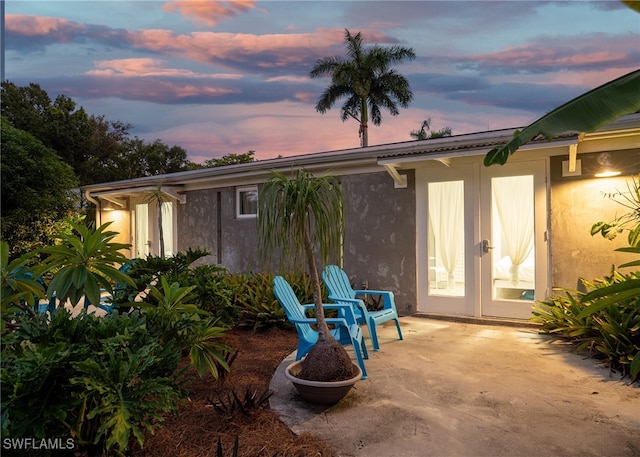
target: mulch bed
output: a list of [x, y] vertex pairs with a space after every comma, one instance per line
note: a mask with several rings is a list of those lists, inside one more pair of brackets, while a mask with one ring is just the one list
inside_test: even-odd
[[217, 456], [218, 439], [222, 442], [223, 456], [232, 456], [236, 435], [239, 443], [238, 457], [298, 457], [331, 457], [331, 449], [328, 443], [310, 434], [296, 435], [281, 422], [276, 414], [268, 408], [255, 409], [245, 414], [239, 409], [223, 417], [213, 406], [212, 402], [220, 403], [220, 398], [229, 398], [234, 392], [243, 400], [248, 389], [259, 397], [267, 390], [272, 376], [281, 361], [297, 347], [297, 336], [294, 330], [271, 328], [263, 331], [256, 331], [236, 329], [227, 332], [224, 342], [239, 352], [231, 367], [231, 373], [217, 381], [210, 374], [201, 378], [194, 373], [192, 380], [185, 386], [189, 392], [189, 399], [179, 406], [179, 417], [169, 416], [155, 434], [146, 437], [143, 449], [135, 449], [132, 454], [137, 457], [165, 457], [169, 456], [192, 457]]

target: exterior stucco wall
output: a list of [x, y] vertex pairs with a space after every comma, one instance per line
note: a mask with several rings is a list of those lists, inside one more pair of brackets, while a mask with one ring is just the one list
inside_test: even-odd
[[250, 271], [257, 271], [258, 258], [257, 249], [257, 239], [256, 218], [246, 218], [238, 219], [236, 216], [236, 188], [232, 187], [220, 190], [221, 196], [221, 246], [220, 250], [221, 254], [220, 264], [227, 268], [232, 273], [242, 273]]
[[200, 248], [205, 249], [213, 254], [217, 261], [218, 253], [218, 244], [217, 240], [218, 224], [217, 216], [218, 209], [216, 189], [209, 189], [205, 190], [192, 191], [188, 193], [186, 203], [182, 205], [177, 205], [177, 217], [178, 251], [185, 251], [189, 248], [195, 249]]
[[385, 172], [344, 176], [341, 180], [345, 203], [345, 229], [344, 268], [357, 289], [366, 281], [372, 290], [392, 290], [395, 295], [396, 306], [401, 316], [415, 313], [417, 300], [416, 295], [415, 185], [414, 172], [410, 171], [408, 175], [408, 186], [404, 189], [396, 189], [390, 176]]
[[212, 253], [217, 264], [223, 266], [233, 273], [240, 273], [257, 269], [257, 253], [256, 218], [238, 219], [235, 212], [235, 188], [231, 187], [221, 188], [187, 192], [187, 202], [179, 207], [178, 214], [178, 251], [184, 251], [189, 248], [203, 248]]
[[[113, 211], [102, 211], [102, 217], [101, 224], [110, 223], [109, 230], [119, 233], [112, 241], [116, 243], [131, 244], [131, 233], [130, 229], [131, 225], [131, 220], [130, 211], [118, 209]], [[129, 258], [133, 258], [133, 248], [121, 252]]]
[[[583, 177], [562, 177], [561, 166], [566, 157], [551, 157], [550, 227], [551, 241], [551, 250], [552, 286], [557, 288], [580, 289], [580, 278], [590, 281], [610, 274], [612, 265], [619, 265], [632, 260], [632, 255], [613, 251], [619, 247], [628, 246], [626, 232], [613, 240], [604, 239], [600, 234], [591, 237], [590, 230], [595, 221], [608, 221], [628, 211], [623, 207], [604, 194], [627, 190], [627, 183], [631, 176], [610, 178], [595, 178], [588, 172], [590, 163], [596, 158], [586, 155], [581, 157]], [[636, 159], [640, 158], [640, 151], [617, 152], [628, 157], [635, 155]]]

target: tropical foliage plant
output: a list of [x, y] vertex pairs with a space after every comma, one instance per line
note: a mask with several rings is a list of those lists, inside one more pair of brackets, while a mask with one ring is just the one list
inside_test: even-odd
[[4, 332], [6, 320], [11, 320], [15, 313], [24, 312], [35, 315], [34, 307], [37, 301], [45, 296], [42, 284], [34, 277], [31, 262], [37, 252], [28, 253], [10, 261], [9, 251], [10, 249], [7, 241], [0, 241], [1, 297], [2, 331]]
[[[2, 437], [37, 437], [69, 436], [90, 455], [101, 453], [124, 455], [133, 439], [143, 446], [145, 430], [152, 432], [168, 413], [176, 412], [177, 401], [186, 395], [181, 386], [186, 368], [177, 369], [183, 353], [188, 353], [192, 365], [200, 375], [208, 372], [215, 378], [229, 369], [228, 363], [234, 350], [220, 342], [226, 331], [208, 312], [189, 302], [194, 286], [182, 287], [176, 282], [170, 284], [162, 274], [157, 279], [158, 286], [148, 285], [147, 302], [133, 302], [129, 313], [120, 313], [117, 309], [101, 318], [84, 310], [75, 317], [62, 305], [51, 314], [27, 313], [43, 295], [44, 289], [36, 279], [45, 273], [49, 291], [57, 293], [63, 305], [67, 299], [74, 303], [98, 286], [108, 288], [117, 279], [129, 285], [136, 284], [127, 274], [116, 269], [116, 263], [125, 260], [118, 251], [125, 246], [112, 242], [114, 234], [106, 230], [106, 225], [94, 230], [77, 224], [73, 233], [59, 234], [62, 244], [45, 248], [8, 263], [8, 243], [2, 243], [2, 265], [3, 319], [14, 325], [3, 330], [1, 367], [2, 395]], [[38, 253], [48, 255], [41, 266], [29, 267], [30, 260]]]
[[153, 431], [164, 418], [165, 413], [174, 411], [178, 400], [187, 395], [181, 386], [180, 373], [177, 369], [181, 354], [177, 347], [162, 341], [154, 336], [145, 317], [138, 312], [122, 315], [116, 312], [104, 317], [83, 313], [74, 318], [67, 310], [58, 310], [48, 319], [43, 315], [24, 320], [22, 327], [2, 338], [2, 437], [17, 437], [32, 436], [39, 438], [62, 436], [72, 437], [78, 447], [93, 454], [105, 453], [123, 455], [133, 438], [142, 446], [144, 442], [143, 430]]
[[[626, 274], [613, 270], [610, 276], [590, 282], [583, 281], [589, 292], [552, 297], [534, 311], [534, 320], [541, 323], [544, 331], [562, 336], [574, 342], [578, 351], [589, 351], [598, 357], [605, 359], [610, 367], [630, 376], [633, 381], [640, 377], [640, 270]], [[619, 202], [630, 211], [609, 222], [598, 222], [593, 225], [591, 231], [592, 236], [599, 234], [608, 239], [613, 239], [627, 230], [629, 247], [618, 248], [617, 251], [640, 254], [640, 180], [633, 178], [627, 192], [618, 192], [606, 195]], [[620, 268], [640, 266], [640, 259], [622, 264]]]
[[225, 354], [233, 351], [230, 347], [217, 341], [225, 332], [227, 328], [219, 325], [215, 319], [210, 318], [208, 312], [199, 308], [196, 304], [188, 303], [193, 296], [192, 292], [195, 286], [182, 287], [176, 282], [169, 284], [166, 277], [162, 276], [159, 279], [159, 287], [151, 286], [149, 296], [154, 299], [152, 303], [145, 301], [134, 304], [143, 310], [150, 325], [154, 330], [154, 336], [158, 337], [162, 342], [175, 345], [180, 351], [189, 351], [189, 355], [192, 365], [201, 377], [207, 370], [215, 378], [219, 377], [220, 369], [230, 371]]
[[[623, 232], [628, 231], [627, 239], [629, 246], [616, 249], [617, 251], [640, 255], [640, 178], [634, 176], [628, 184], [628, 191], [611, 193], [606, 195], [625, 207], [628, 211], [609, 222], [598, 222], [593, 225], [591, 231], [592, 236], [599, 234], [608, 239], [613, 239]], [[635, 297], [640, 297], [640, 279], [630, 277], [624, 280], [593, 291], [587, 294], [583, 300], [591, 302], [590, 306], [583, 311], [583, 315], [594, 313], [611, 305]], [[640, 257], [623, 264], [618, 268], [640, 267]]]
[[272, 259], [275, 253], [281, 264], [303, 260], [306, 264], [313, 286], [314, 309], [318, 332], [318, 340], [303, 360], [302, 365], [302, 376], [311, 380], [330, 380], [347, 379], [353, 376], [353, 365], [345, 349], [333, 338], [326, 323], [322, 301], [322, 291], [315, 257], [317, 253], [323, 263], [339, 258], [343, 231], [343, 201], [339, 183], [332, 177], [314, 177], [308, 170], [301, 169], [290, 179], [282, 173], [274, 171], [271, 177], [262, 187], [259, 200], [258, 225], [259, 249], [263, 260]]
[[145, 202], [156, 205], [157, 217], [157, 224], [159, 243], [159, 253], [161, 258], [165, 259], [165, 248], [163, 224], [163, 218], [164, 204], [170, 201], [170, 198], [167, 193], [163, 191], [161, 182], [159, 183], [154, 190], [148, 192], [145, 197]]
[[131, 279], [124, 273], [118, 270], [118, 265], [129, 261], [122, 251], [129, 248], [129, 245], [113, 242], [118, 232], [108, 231], [109, 222], [95, 229], [82, 224], [72, 223], [73, 233], [58, 233], [59, 244], [42, 248], [40, 252], [48, 256], [43, 261], [37, 271], [40, 275], [48, 272], [54, 275], [47, 288], [47, 294], [49, 298], [56, 297], [62, 306], [68, 299], [74, 307], [84, 297], [94, 304], [100, 303], [101, 289], [113, 294], [115, 283], [132, 283]]
[[614, 271], [609, 277], [586, 284], [593, 292], [589, 294], [574, 291], [554, 296], [542, 302], [534, 308], [532, 320], [541, 324], [541, 331], [569, 340], [574, 345], [577, 352], [584, 352], [602, 360], [613, 370], [629, 376], [632, 380], [638, 380], [640, 373], [640, 295], [627, 296], [626, 298], [617, 298], [606, 306], [597, 306], [600, 293], [606, 295], [611, 292], [604, 292], [631, 281], [640, 282], [640, 272], [631, 273], [626, 275]]
[[329, 57], [318, 59], [310, 74], [311, 79], [330, 75], [332, 83], [326, 88], [316, 105], [316, 111], [324, 114], [340, 99], [345, 99], [341, 109], [341, 118], [343, 122], [352, 117], [359, 122], [359, 135], [362, 147], [368, 147], [368, 123], [370, 118], [375, 125], [381, 125], [381, 110], [386, 108], [394, 117], [400, 113], [398, 107], [407, 108], [413, 97], [408, 80], [391, 67], [391, 65], [416, 58], [413, 49], [397, 46], [385, 48], [376, 45], [365, 48], [360, 31], [355, 36], [345, 29], [345, 42], [347, 46], [347, 57]]
[[625, 115], [640, 111], [640, 70], [637, 70], [602, 85], [554, 109], [520, 131], [516, 131], [513, 138], [508, 143], [494, 148], [486, 154], [484, 161], [485, 166], [497, 164], [505, 164], [510, 156], [522, 146], [539, 135], [543, 135], [547, 140], [551, 140], [556, 136], [567, 131], [584, 132], [592, 132], [605, 125]]
[[[235, 307], [238, 311], [237, 325], [241, 327], [249, 327], [255, 330], [272, 327], [291, 328], [291, 325], [282, 307], [279, 303], [273, 291], [273, 280], [275, 275], [271, 273], [249, 273], [231, 276], [233, 283], [238, 285], [233, 288], [237, 291], [234, 299]], [[309, 274], [303, 271], [294, 270], [283, 274], [284, 277], [291, 286], [301, 303], [313, 303], [313, 283]], [[328, 302], [326, 287], [321, 283], [322, 302]]]

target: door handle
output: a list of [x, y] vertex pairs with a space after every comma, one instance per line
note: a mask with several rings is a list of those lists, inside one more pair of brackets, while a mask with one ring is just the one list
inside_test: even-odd
[[486, 239], [484, 240], [482, 240], [482, 249], [483, 253], [487, 253], [492, 249], [494, 249], [494, 247], [490, 245], [490, 240]]

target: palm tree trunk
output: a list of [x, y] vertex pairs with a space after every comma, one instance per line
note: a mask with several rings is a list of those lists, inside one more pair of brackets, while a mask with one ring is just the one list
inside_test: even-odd
[[163, 227], [162, 210], [163, 202], [159, 200], [158, 203], [158, 222], [159, 244], [160, 256], [163, 260], [165, 257], [164, 237], [163, 234]]
[[306, 225], [303, 226], [303, 237], [305, 252], [307, 258], [308, 266], [313, 286], [314, 309], [318, 327], [318, 341], [322, 341], [326, 340], [329, 333], [329, 329], [325, 319], [322, 303], [322, 295], [319, 276], [314, 257], [314, 252], [312, 243]]
[[360, 134], [361, 136], [361, 147], [368, 147], [368, 114], [366, 98], [364, 96], [361, 106]]

